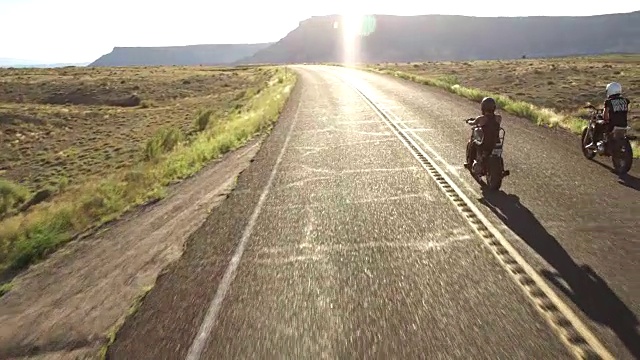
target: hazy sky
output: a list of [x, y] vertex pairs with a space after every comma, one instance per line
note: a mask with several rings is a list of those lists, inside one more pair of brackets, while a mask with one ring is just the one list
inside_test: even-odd
[[14, 58], [50, 62], [89, 62], [110, 51], [115, 46], [160, 46], [223, 43], [244, 43], [277, 41], [297, 26], [298, 22], [314, 15], [334, 14], [356, 9], [361, 13], [394, 14], [398, 15], [451, 14], [478, 16], [587, 15], [628, 12], [640, 9], [637, 0], [622, 0], [614, 3], [600, 0], [574, 1], [537, 0], [532, 2], [499, 0], [470, 1], [450, 0], [442, 2], [409, 0], [373, 0], [365, 1], [333, 0], [308, 1], [278, 0], [261, 1], [257, 0], [208, 1], [195, 0], [0, 0], [0, 58]]

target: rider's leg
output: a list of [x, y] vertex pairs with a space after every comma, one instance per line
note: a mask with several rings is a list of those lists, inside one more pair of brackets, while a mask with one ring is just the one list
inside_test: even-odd
[[483, 161], [490, 155], [495, 146], [495, 142], [494, 144], [488, 143], [483, 143], [478, 149], [477, 151], [480, 151], [480, 159]]
[[614, 122], [610, 122], [606, 124], [605, 123], [603, 134], [603, 140], [607, 141], [610, 135], [613, 131], [614, 127], [618, 125], [613, 123]]
[[609, 122], [603, 125], [603, 129], [602, 140], [604, 140], [605, 144], [604, 145], [607, 153], [609, 152], [608, 149], [609, 139], [612, 133], [615, 126], [620, 126], [619, 124], [615, 123], [611, 122]]
[[596, 123], [594, 127], [594, 129], [591, 142], [585, 146], [585, 148], [594, 149], [597, 147], [597, 142], [601, 139], [604, 125]]
[[475, 143], [471, 140], [470, 139], [467, 145], [467, 150], [466, 155], [467, 153], [467, 158], [463, 166], [467, 168], [470, 167], [476, 157], [476, 151], [477, 151]]

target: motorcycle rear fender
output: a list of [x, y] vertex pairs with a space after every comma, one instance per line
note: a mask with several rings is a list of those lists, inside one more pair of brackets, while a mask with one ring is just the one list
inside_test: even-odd
[[493, 155], [490, 155], [487, 160], [487, 164], [488, 166], [492, 166], [497, 165], [502, 171], [503, 177], [506, 176], [510, 175], [510, 171], [504, 169], [504, 161], [502, 157]]

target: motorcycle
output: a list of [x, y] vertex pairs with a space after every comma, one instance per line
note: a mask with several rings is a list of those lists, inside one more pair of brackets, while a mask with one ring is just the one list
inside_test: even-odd
[[613, 171], [619, 175], [625, 174], [632, 168], [633, 156], [632, 149], [630, 141], [638, 137], [627, 133], [630, 127], [614, 127], [612, 132], [608, 134], [608, 138], [605, 138], [598, 141], [595, 148], [589, 148], [586, 146], [592, 142], [596, 125], [604, 124], [603, 113], [603, 109], [599, 109], [588, 102], [583, 108], [591, 110], [588, 125], [583, 130], [581, 136], [582, 153], [587, 159], [592, 160], [596, 155], [612, 157]]
[[[497, 190], [501, 187], [503, 178], [510, 175], [510, 171], [504, 169], [504, 164], [502, 156], [505, 132], [500, 126], [498, 140], [491, 153], [485, 154], [481, 151], [476, 151], [476, 156], [467, 167], [473, 177], [478, 180], [484, 176], [486, 179], [486, 183], [491, 190]], [[466, 158], [469, 159], [469, 154], [471, 146], [471, 142], [475, 143], [478, 147], [482, 144], [484, 137], [483, 129], [479, 126], [473, 126], [470, 139], [472, 140], [467, 144], [466, 154]], [[466, 123], [475, 119], [465, 119]]]

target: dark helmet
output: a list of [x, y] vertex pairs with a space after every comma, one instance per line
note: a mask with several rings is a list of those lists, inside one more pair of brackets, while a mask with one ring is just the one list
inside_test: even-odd
[[493, 112], [496, 110], [497, 104], [496, 106], [496, 101], [491, 97], [484, 97], [481, 103], [481, 109], [482, 113], [489, 112]]

